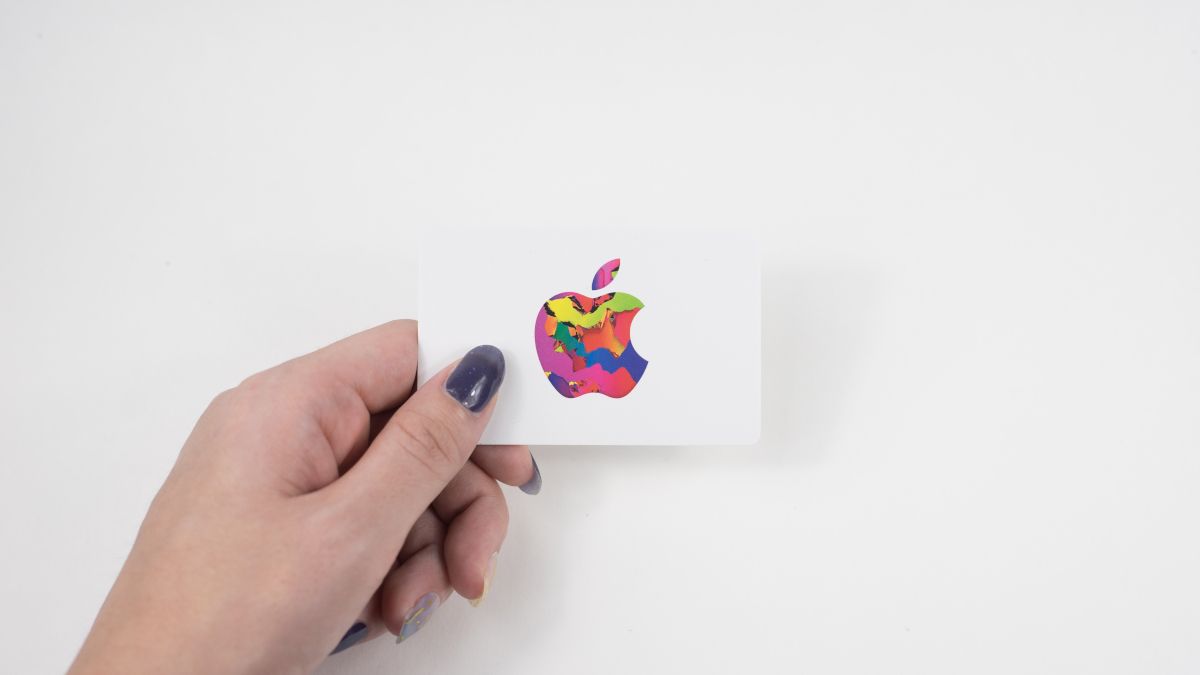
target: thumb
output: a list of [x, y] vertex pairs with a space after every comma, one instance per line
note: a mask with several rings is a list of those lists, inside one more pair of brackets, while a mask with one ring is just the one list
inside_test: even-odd
[[400, 548], [407, 533], [420, 515], [467, 462], [479, 440], [494, 407], [495, 396], [504, 378], [505, 364], [503, 354], [495, 346], [483, 345], [472, 349], [457, 363], [440, 371], [416, 391], [392, 416], [362, 456], [347, 473], [326, 488], [332, 498], [352, 513], [354, 522], [371, 531], [374, 538], [387, 538], [393, 553]]

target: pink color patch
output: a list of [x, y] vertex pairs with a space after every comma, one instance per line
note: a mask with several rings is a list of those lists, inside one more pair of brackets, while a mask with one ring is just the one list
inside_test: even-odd
[[617, 258], [609, 261], [599, 268], [592, 282], [592, 290], [598, 290], [610, 284], [616, 276], [620, 266], [620, 259]]

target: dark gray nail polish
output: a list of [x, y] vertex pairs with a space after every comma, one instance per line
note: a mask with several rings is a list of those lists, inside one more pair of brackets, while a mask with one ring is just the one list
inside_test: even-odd
[[366, 624], [362, 622], [356, 622], [348, 631], [331, 653], [336, 654], [355, 645], [365, 637], [368, 632]]
[[531, 479], [518, 488], [523, 492], [530, 495], [535, 495], [540, 492], [542, 485], [542, 477], [536, 460], [531, 453], [530, 457], [533, 468], [533, 475]]
[[483, 345], [470, 349], [445, 381], [445, 390], [462, 405], [473, 412], [478, 412], [483, 409], [495, 394], [504, 378], [505, 364], [502, 352], [496, 347], [489, 345]]

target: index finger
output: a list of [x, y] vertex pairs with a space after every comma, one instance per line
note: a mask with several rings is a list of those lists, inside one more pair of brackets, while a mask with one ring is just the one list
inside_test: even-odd
[[417, 323], [412, 320], [394, 320], [343, 339], [316, 351], [296, 359], [288, 365], [302, 369], [331, 385], [348, 387], [356, 393], [371, 414], [394, 409], [403, 403], [414, 390], [417, 362]]

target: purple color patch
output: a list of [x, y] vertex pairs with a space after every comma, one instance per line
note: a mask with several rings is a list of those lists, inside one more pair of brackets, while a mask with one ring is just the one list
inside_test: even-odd
[[599, 268], [592, 282], [592, 290], [598, 290], [610, 284], [616, 277], [620, 267], [620, 259], [617, 258], [609, 261]]

